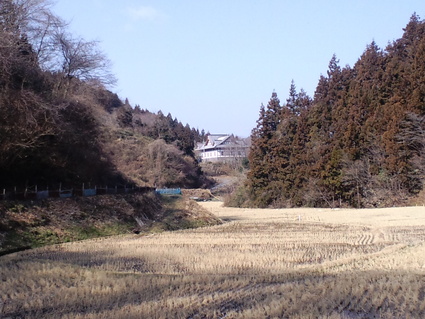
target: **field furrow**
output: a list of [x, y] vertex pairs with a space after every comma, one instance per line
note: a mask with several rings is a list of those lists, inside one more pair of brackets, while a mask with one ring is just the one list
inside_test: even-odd
[[223, 208], [217, 203], [203, 203], [207, 209], [227, 221], [224, 225], [150, 235], [128, 235], [46, 247], [0, 257], [0, 275], [1, 315], [6, 318], [167, 318], [389, 318], [399, 317], [420, 318], [425, 316], [425, 212], [424, 208], [393, 210], [324, 210], [315, 209], [297, 210], [259, 210]]

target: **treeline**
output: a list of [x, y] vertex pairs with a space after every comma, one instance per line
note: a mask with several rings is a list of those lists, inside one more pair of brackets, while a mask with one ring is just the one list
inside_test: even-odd
[[140, 186], [168, 186], [197, 187], [207, 183], [195, 160], [192, 152], [194, 143], [203, 133], [184, 125], [170, 115], [166, 116], [131, 107], [128, 101], [121, 101], [118, 96], [106, 89], [116, 81], [110, 70], [110, 62], [99, 48], [97, 41], [87, 41], [69, 33], [66, 23], [52, 13], [48, 1], [40, 0], [1, 0], [0, 5], [0, 187], [31, 185], [47, 186], [55, 183], [130, 184], [135, 183]]
[[291, 84], [288, 98], [282, 104], [274, 92], [266, 107], [262, 106], [256, 128], [252, 132], [252, 147], [249, 160], [251, 168], [246, 185], [248, 196], [240, 204], [263, 207], [316, 206], [342, 206], [367, 207], [403, 204], [408, 199], [422, 191], [424, 183], [425, 163], [425, 23], [415, 13], [407, 25], [401, 38], [391, 43], [383, 51], [373, 42], [369, 45], [353, 67], [341, 67], [335, 55], [331, 58], [327, 75], [320, 77], [313, 99], [309, 98], [304, 91], [297, 92], [295, 84]]

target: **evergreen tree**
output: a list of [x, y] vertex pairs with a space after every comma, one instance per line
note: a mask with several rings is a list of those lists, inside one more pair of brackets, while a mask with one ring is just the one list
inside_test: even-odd
[[289, 96], [286, 101], [286, 106], [292, 114], [299, 115], [300, 111], [300, 107], [298, 104], [298, 95], [296, 91], [296, 87], [294, 81], [292, 80], [289, 93]]
[[321, 75], [312, 101], [302, 90], [298, 93], [292, 80], [286, 105], [281, 106], [274, 92], [266, 108], [262, 105], [257, 126], [252, 133], [252, 147], [250, 157], [251, 170], [248, 175], [248, 186], [253, 204], [259, 206], [340, 205], [344, 203], [358, 207], [389, 204], [393, 205], [400, 199], [415, 195], [422, 190], [425, 172], [423, 138], [425, 105], [425, 23], [414, 13], [404, 31], [404, 35], [382, 51], [372, 40], [354, 66], [341, 68], [336, 55], [332, 56], [325, 76]]
[[249, 160], [251, 169], [249, 173], [249, 181], [248, 186], [250, 191], [250, 195], [254, 205], [262, 207], [268, 206], [273, 200], [273, 196], [269, 191], [270, 184], [273, 184], [274, 180], [273, 176], [276, 170], [273, 167], [273, 163], [277, 156], [276, 152], [274, 151], [273, 138], [279, 125], [281, 108], [277, 95], [274, 91], [266, 109], [262, 104], [260, 108], [260, 116], [257, 122], [257, 127], [252, 131], [251, 138], [251, 150], [249, 156]]

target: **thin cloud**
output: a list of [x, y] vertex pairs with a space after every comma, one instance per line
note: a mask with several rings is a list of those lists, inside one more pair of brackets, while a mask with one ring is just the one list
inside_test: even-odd
[[156, 21], [157, 20], [163, 19], [166, 17], [165, 14], [150, 6], [138, 6], [140, 7], [132, 8], [128, 8], [127, 11], [128, 15], [132, 18], [136, 20]]

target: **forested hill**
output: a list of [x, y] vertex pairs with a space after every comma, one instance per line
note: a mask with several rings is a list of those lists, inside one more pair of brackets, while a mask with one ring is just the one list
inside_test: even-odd
[[86, 41], [69, 33], [66, 23], [51, 12], [47, 0], [1, 0], [0, 5], [0, 188], [29, 186], [50, 187], [89, 183], [93, 185], [136, 184], [142, 186], [169, 186], [198, 187], [206, 183], [192, 152], [195, 141], [201, 138], [200, 133], [169, 115], [165, 116], [160, 112], [154, 114], [137, 106], [133, 108], [128, 101], [122, 102], [117, 95], [105, 89], [116, 80], [110, 71], [110, 63], [95, 41]]
[[244, 205], [265, 206], [333, 206], [348, 205], [359, 207], [384, 206], [402, 204], [423, 190], [425, 167], [425, 24], [415, 13], [405, 28], [403, 36], [382, 50], [373, 42], [368, 46], [353, 67], [341, 67], [335, 55], [331, 58], [327, 75], [320, 77], [313, 100], [302, 91], [298, 93], [293, 82], [290, 88], [289, 96], [283, 104], [274, 92], [267, 106], [262, 106], [256, 128], [252, 131], [252, 150], [250, 156], [251, 170], [248, 177], [247, 187], [250, 199]]

